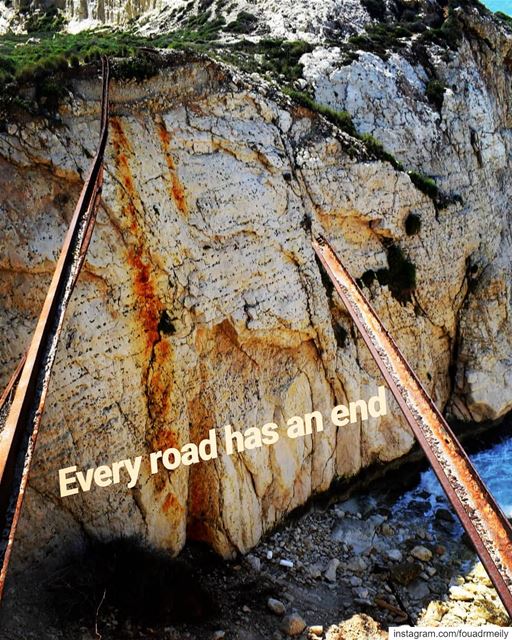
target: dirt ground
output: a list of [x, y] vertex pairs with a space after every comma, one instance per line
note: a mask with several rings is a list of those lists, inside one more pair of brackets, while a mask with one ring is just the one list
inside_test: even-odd
[[[181, 555], [178, 563], [129, 549], [115, 554], [110, 546], [92, 561], [90, 557], [79, 559], [71, 573], [46, 573], [42, 566], [11, 579], [0, 617], [0, 640], [111, 640], [153, 638], [167, 640], [283, 640], [288, 637], [335, 640], [352, 637], [365, 638], [387, 637], [386, 629], [400, 624], [457, 626], [464, 623], [478, 625], [510, 623], [500, 602], [445, 499], [416, 490], [397, 512], [392, 494], [385, 491], [372, 491], [323, 508], [313, 506], [308, 513], [292, 519], [266, 539], [248, 555], [231, 562], [222, 561], [206, 548], [189, 545]], [[105, 565], [114, 567], [105, 579]]]

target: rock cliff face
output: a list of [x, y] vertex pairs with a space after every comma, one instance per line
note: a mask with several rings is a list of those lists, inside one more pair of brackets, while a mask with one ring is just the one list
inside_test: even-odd
[[317, 101], [350, 112], [359, 131], [371, 133], [406, 166], [434, 176], [439, 187], [457, 204], [437, 211], [434, 227], [439, 231], [430, 268], [436, 271], [436, 264], [458, 269], [460, 288], [448, 295], [445, 306], [432, 299], [422, 305], [422, 310], [439, 329], [444, 328], [454, 354], [454, 387], [449, 410], [457, 417], [470, 420], [494, 419], [511, 409], [510, 322], [506, 310], [510, 304], [511, 263], [508, 259], [511, 236], [508, 223], [511, 197], [507, 176], [510, 164], [511, 120], [511, 38], [496, 31], [493, 21], [470, 11], [466, 14], [458, 10], [469, 36], [447, 62], [435, 62], [435, 72], [445, 89], [442, 107], [438, 109], [424, 96], [429, 84], [424, 66], [409, 63], [405, 57], [394, 54], [386, 61], [369, 52], [361, 53], [358, 60], [349, 65], [341, 66], [338, 51], [319, 48], [304, 57], [305, 77], [313, 84]]
[[[512, 409], [510, 180], [511, 125], [511, 37], [492, 20], [471, 9], [463, 16], [464, 34], [453, 52], [432, 46], [429, 65], [395, 53], [384, 60], [367, 50], [347, 65], [340, 47], [318, 48], [303, 58], [305, 78], [320, 103], [351, 112], [359, 132], [371, 132], [406, 168], [435, 176], [440, 191], [429, 196], [416, 186], [419, 180], [390, 162], [375, 159], [361, 141], [343, 133], [318, 114], [294, 103], [257, 77], [247, 78], [213, 61], [175, 54], [155, 79], [113, 85], [111, 129], [102, 206], [86, 265], [73, 299], [59, 350], [20, 531], [18, 554], [49, 549], [86, 532], [98, 535], [140, 534], [153, 543], [177, 553], [187, 538], [205, 540], [224, 556], [249, 549], [289, 511], [330, 486], [334, 478], [353, 476], [370, 463], [391, 461], [409, 450], [414, 440], [391, 399], [389, 415], [293, 441], [283, 436], [277, 445], [190, 466], [152, 475], [146, 464], [133, 491], [123, 484], [59, 499], [58, 470], [75, 464], [81, 470], [200, 439], [230, 423], [237, 431], [317, 410], [328, 416], [333, 405], [372, 396], [381, 382], [377, 370], [342, 306], [323, 281], [310, 244], [311, 233], [324, 232], [355, 277], [362, 278], [369, 298], [439, 406], [462, 420], [497, 419]], [[98, 82], [77, 79], [73, 96], [62, 108], [60, 126], [41, 121], [13, 124], [0, 137], [2, 382], [7, 379], [32, 330], [97, 137]], [[444, 87], [442, 104], [427, 99], [426, 94], [433, 72]], [[416, 284], [403, 285], [403, 272], [415, 266]]]
[[75, 28], [103, 24], [122, 26], [135, 23], [144, 31], [160, 32], [164, 29], [175, 27], [185, 22], [192, 16], [205, 11], [224, 17], [227, 23], [236, 19], [241, 11], [253, 16], [259, 32], [278, 37], [318, 40], [337, 32], [348, 34], [356, 32], [370, 21], [370, 17], [359, 0], [322, 0], [318, 2], [311, 0], [260, 0], [256, 3], [248, 0], [237, 0], [229, 3], [223, 0], [28, 0], [14, 0], [12, 4], [0, 2], [0, 13], [11, 19], [12, 14], [30, 8], [43, 10], [50, 6], [59, 8]]

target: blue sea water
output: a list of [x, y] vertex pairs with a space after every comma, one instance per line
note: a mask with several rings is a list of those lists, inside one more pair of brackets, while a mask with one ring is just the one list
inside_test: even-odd
[[483, 0], [483, 4], [485, 4], [490, 10], [495, 11], [500, 11], [507, 14], [512, 16], [512, 0]]
[[476, 454], [472, 457], [474, 464], [507, 516], [512, 517], [512, 440], [508, 439], [490, 449]]
[[[472, 461], [490, 491], [506, 515], [512, 518], [512, 439], [509, 438], [485, 450], [471, 456]], [[430, 502], [430, 512], [428, 516], [432, 516], [439, 504], [446, 502], [444, 493], [433, 472], [429, 470], [422, 474], [419, 484], [415, 489], [406, 493], [395, 505], [394, 511], [399, 513], [407, 509], [408, 505], [420, 496], [429, 496], [426, 503]]]

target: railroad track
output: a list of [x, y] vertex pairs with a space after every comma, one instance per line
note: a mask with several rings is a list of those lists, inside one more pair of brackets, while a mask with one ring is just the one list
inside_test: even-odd
[[0, 565], [0, 599], [3, 593], [9, 561], [26, 488], [33, 454], [46, 398], [58, 341], [62, 329], [65, 313], [89, 246], [95, 222], [103, 181], [103, 158], [108, 136], [109, 86], [109, 64], [107, 58], [102, 58], [101, 126], [98, 149], [92, 162], [65, 238], [52, 280], [28, 350], [18, 366], [0, 400]]
[[325, 239], [320, 238], [313, 242], [314, 249], [364, 340], [416, 437], [474, 546], [508, 613], [512, 618], [512, 527], [481, 479], [456, 437], [431, 399], [394, 341], [357, 285]]

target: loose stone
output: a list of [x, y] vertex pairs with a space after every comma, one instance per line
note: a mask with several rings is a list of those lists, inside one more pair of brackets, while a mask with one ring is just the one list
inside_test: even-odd
[[292, 613], [284, 618], [281, 626], [281, 630], [288, 636], [295, 636], [300, 634], [306, 627], [306, 623], [300, 615], [296, 613]]
[[427, 562], [431, 560], [433, 555], [430, 550], [423, 546], [420, 545], [415, 547], [411, 550], [411, 555], [415, 558], [421, 561]]
[[279, 615], [283, 615], [285, 612], [285, 607], [284, 603], [279, 600], [273, 598], [269, 598], [267, 602], [268, 607], [274, 614]]

